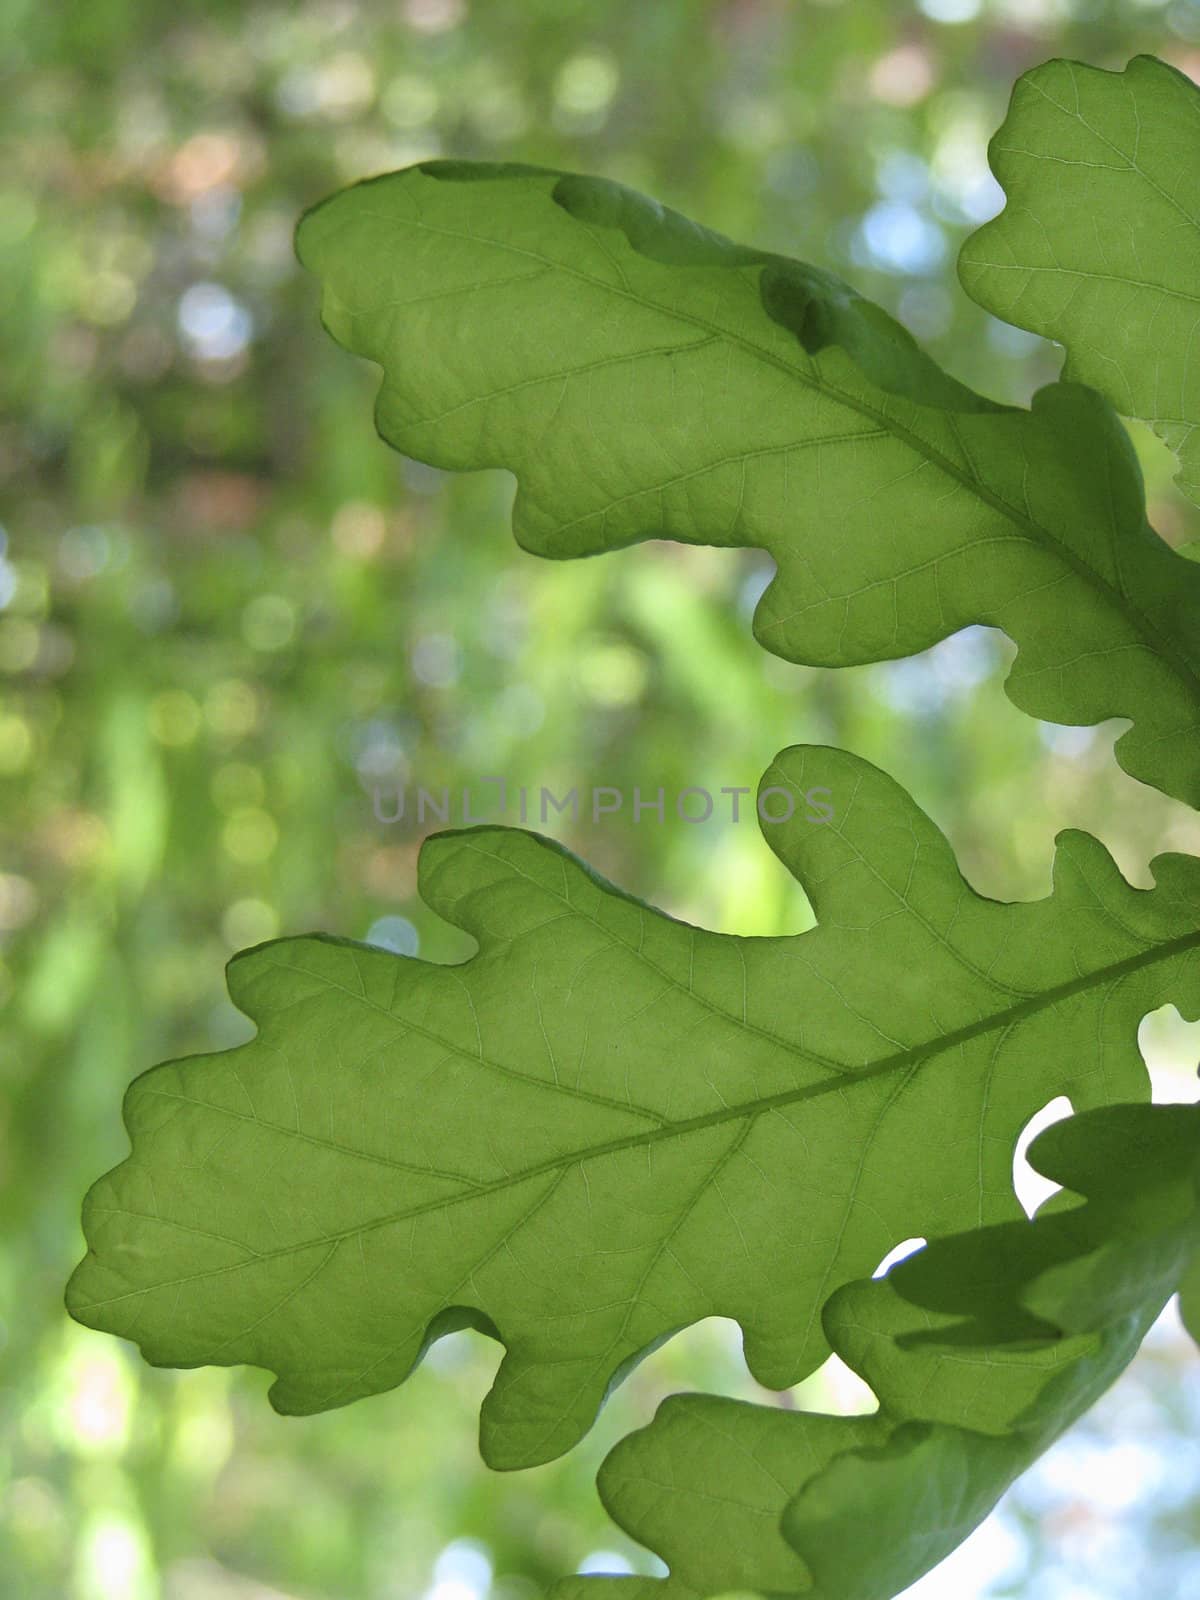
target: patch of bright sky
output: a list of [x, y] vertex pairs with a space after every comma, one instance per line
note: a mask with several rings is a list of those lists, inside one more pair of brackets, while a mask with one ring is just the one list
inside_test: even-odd
[[925, 162], [913, 152], [895, 149], [887, 152], [879, 162], [876, 174], [876, 185], [881, 195], [896, 202], [917, 203], [927, 198], [930, 187], [930, 171]]
[[203, 360], [229, 360], [243, 351], [253, 334], [253, 321], [248, 311], [220, 283], [200, 282], [190, 286], [180, 298], [177, 315], [179, 331], [190, 352]]
[[928, 274], [940, 267], [946, 256], [947, 243], [940, 227], [909, 202], [884, 199], [870, 208], [862, 219], [851, 246], [852, 259], [859, 265], [873, 266], [887, 272], [905, 276]]
[[486, 1547], [476, 1541], [463, 1539], [453, 1541], [442, 1550], [435, 1562], [432, 1585], [423, 1593], [422, 1600], [484, 1600], [491, 1588], [493, 1571], [492, 1561]]
[[1020, 1532], [1004, 1514], [996, 1512], [983, 1522], [945, 1561], [906, 1590], [896, 1600], [984, 1600], [994, 1592], [994, 1586], [1011, 1580], [1024, 1562], [1026, 1547]]
[[416, 957], [419, 949], [419, 934], [413, 923], [402, 916], [389, 914], [376, 919], [371, 925], [365, 936], [366, 943], [406, 957]]
[[982, 9], [982, 0], [919, 0], [919, 9], [927, 18], [940, 23], [950, 25], [960, 24], [976, 20]]
[[1028, 1146], [1046, 1128], [1072, 1114], [1073, 1108], [1069, 1099], [1060, 1094], [1032, 1116], [1020, 1134], [1013, 1156], [1013, 1186], [1019, 1201], [1028, 1216], [1032, 1216], [1045, 1201], [1062, 1187], [1034, 1169], [1027, 1157]]
[[922, 1237], [913, 1237], [903, 1241], [891, 1249], [881, 1261], [871, 1276], [877, 1279], [885, 1276], [891, 1268], [925, 1245], [927, 1241]]
[[604, 1549], [598, 1549], [585, 1556], [577, 1568], [577, 1572], [584, 1575], [591, 1574], [624, 1575], [632, 1574], [634, 1570], [631, 1563], [620, 1553]]
[[992, 673], [999, 666], [1000, 652], [997, 631], [972, 624], [920, 654], [876, 666], [872, 682], [876, 693], [892, 708], [908, 714], [936, 714], [952, 701], [968, 693]]
[[1195, 1103], [1200, 1097], [1200, 1085], [1196, 1076], [1200, 1070], [1200, 1021], [1187, 1022], [1174, 1005], [1166, 1005], [1144, 1017], [1138, 1031], [1138, 1043], [1150, 1076], [1153, 1100], [1157, 1103]]

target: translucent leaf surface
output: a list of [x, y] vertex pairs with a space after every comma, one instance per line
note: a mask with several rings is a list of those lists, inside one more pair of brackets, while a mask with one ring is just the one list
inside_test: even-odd
[[1038, 67], [1018, 80], [1006, 119], [989, 146], [989, 161], [1008, 198], [1002, 213], [969, 238], [960, 256], [959, 273], [966, 291], [997, 316], [1062, 343], [1068, 352], [1063, 377], [1091, 385], [1106, 395], [1123, 414], [1148, 420], [1180, 459], [1179, 485], [1200, 504], [1200, 90], [1180, 72], [1160, 60], [1142, 55], [1118, 73], [1057, 59]]
[[1085, 1113], [1044, 1131], [1030, 1148], [1037, 1169], [1071, 1188], [1030, 1222], [1012, 1222], [936, 1241], [879, 1279], [844, 1286], [823, 1313], [831, 1344], [876, 1389], [878, 1413], [848, 1418], [783, 1411], [698, 1394], [667, 1399], [650, 1425], [619, 1443], [600, 1470], [601, 1493], [615, 1520], [670, 1561], [670, 1579], [570, 1579], [557, 1586], [554, 1600], [692, 1600], [733, 1590], [816, 1600], [890, 1600], [945, 1557], [981, 1522], [1007, 1487], [1123, 1370], [1200, 1248], [1200, 1111], [1190, 1106], [1113, 1106]]
[[[793, 818], [763, 831], [809, 894], [819, 925], [795, 937], [746, 938], [712, 934], [666, 917], [614, 889], [555, 844], [515, 830], [486, 828], [432, 837], [420, 858], [427, 903], [479, 940], [479, 953], [460, 966], [439, 966], [324, 937], [274, 941], [230, 963], [230, 994], [259, 1030], [244, 1047], [160, 1066], [133, 1082], [125, 1107], [134, 1153], [91, 1189], [84, 1212], [90, 1252], [70, 1283], [69, 1308], [80, 1321], [135, 1339], [155, 1364], [255, 1363], [279, 1374], [271, 1398], [285, 1412], [319, 1411], [401, 1383], [432, 1337], [465, 1323], [494, 1333], [508, 1349], [482, 1416], [481, 1448], [494, 1466], [526, 1466], [566, 1450], [588, 1427], [609, 1386], [637, 1355], [677, 1329], [714, 1314], [741, 1322], [750, 1370], [771, 1388], [795, 1383], [827, 1355], [819, 1311], [835, 1288], [868, 1272], [904, 1237], [935, 1236], [1020, 1214], [1010, 1182], [1013, 1147], [1028, 1117], [1060, 1093], [1079, 1107], [1146, 1095], [1135, 1031], [1143, 1014], [1167, 1001], [1200, 1012], [1200, 861], [1160, 855], [1153, 890], [1133, 890], [1091, 836], [1060, 835], [1051, 896], [1033, 903], [999, 904], [970, 890], [944, 837], [889, 778], [853, 755], [815, 746], [786, 750], [764, 777], [772, 815], [794, 797]], [[831, 823], [803, 799], [816, 787], [830, 790]]]
[[652, 537], [768, 549], [779, 569], [755, 611], [755, 634], [776, 654], [816, 665], [847, 665], [916, 653], [969, 623], [998, 626], [1020, 646], [1006, 688], [1021, 708], [1057, 723], [1088, 724], [1116, 715], [1134, 719], [1116, 747], [1126, 770], [1178, 797], [1200, 804], [1200, 576], [1148, 528], [1139, 468], [1124, 428], [1098, 393], [1069, 383], [1041, 390], [1031, 411], [997, 406], [946, 377], [882, 310], [816, 268], [738, 246], [615, 184], [534, 169], [431, 162], [346, 189], [305, 216], [297, 236], [300, 256], [323, 280], [325, 323], [340, 342], [384, 367], [376, 417], [382, 436], [409, 455], [448, 469], [506, 466], [519, 478], [513, 527], [525, 548], [554, 557], [584, 556]]

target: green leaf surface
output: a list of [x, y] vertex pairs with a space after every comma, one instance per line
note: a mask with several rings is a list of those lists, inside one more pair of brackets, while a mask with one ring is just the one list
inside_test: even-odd
[[1008, 197], [1004, 210], [967, 240], [960, 256], [959, 275], [968, 293], [996, 316], [1062, 343], [1068, 353], [1062, 376], [1099, 389], [1123, 414], [1148, 420], [1180, 460], [1179, 486], [1200, 504], [1200, 90], [1181, 72], [1154, 57], [1139, 56], [1117, 73], [1056, 59], [1027, 72], [1016, 84], [1006, 119], [989, 146], [989, 163]]
[[777, 1410], [697, 1394], [670, 1397], [648, 1427], [624, 1439], [605, 1460], [598, 1482], [613, 1519], [671, 1563], [669, 1579], [573, 1578], [556, 1586], [555, 1600], [693, 1600], [731, 1590], [818, 1600], [890, 1600], [944, 1558], [984, 1519], [1006, 1488], [1124, 1369], [1166, 1301], [1195, 1263], [1200, 1245], [1200, 1110], [1191, 1106], [1109, 1106], [1046, 1129], [1029, 1149], [1035, 1167], [1073, 1190], [1028, 1221], [1011, 1222], [935, 1241], [879, 1280], [847, 1284], [832, 1297], [823, 1316], [831, 1344], [875, 1389], [879, 1411], [850, 1419]]
[[[1022, 1126], [1049, 1098], [1066, 1093], [1078, 1108], [1147, 1094], [1135, 1033], [1142, 1015], [1167, 1001], [1200, 1013], [1200, 861], [1174, 854], [1156, 857], [1154, 889], [1131, 889], [1097, 840], [1074, 831], [1059, 836], [1052, 894], [1030, 904], [988, 901], [964, 882], [947, 841], [893, 781], [856, 756], [823, 747], [792, 747], [766, 773], [760, 795], [772, 815], [795, 797], [793, 817], [762, 831], [810, 896], [819, 925], [795, 937], [743, 938], [696, 930], [621, 894], [552, 842], [513, 829], [485, 828], [433, 836], [421, 852], [421, 892], [431, 907], [478, 939], [479, 953], [459, 966], [435, 965], [320, 936], [272, 942], [233, 959], [229, 993], [259, 1029], [248, 1045], [160, 1066], [132, 1083], [125, 1105], [133, 1155], [92, 1188], [84, 1208], [89, 1253], [70, 1283], [68, 1307], [80, 1321], [135, 1339], [154, 1364], [253, 1363], [278, 1373], [271, 1398], [282, 1412], [316, 1412], [399, 1384], [434, 1337], [464, 1324], [495, 1334], [508, 1350], [482, 1412], [481, 1449], [493, 1466], [528, 1466], [567, 1450], [588, 1428], [609, 1386], [646, 1348], [711, 1314], [741, 1323], [749, 1369], [770, 1388], [794, 1384], [827, 1355], [819, 1310], [837, 1286], [867, 1274], [904, 1237], [939, 1235], [1015, 1215], [1011, 1159]], [[804, 802], [816, 787], [831, 791], [832, 822]]]
[[822, 270], [737, 245], [611, 182], [521, 167], [431, 162], [352, 187], [309, 212], [297, 234], [299, 256], [323, 280], [323, 319], [341, 344], [383, 366], [376, 420], [382, 436], [407, 454], [448, 470], [506, 466], [518, 476], [513, 529], [525, 549], [560, 558], [589, 555], [653, 537], [768, 550], [779, 568], [755, 611], [755, 635], [778, 655], [815, 665], [848, 665], [914, 654], [970, 623], [1001, 627], [1020, 647], [1006, 690], [1030, 714], [1068, 725], [1131, 717], [1116, 750], [1129, 773], [1200, 805], [1200, 571], [1174, 554], [1146, 523], [1141, 475], [1126, 431], [1098, 393], [1070, 383], [1043, 388], [1030, 410], [1000, 407], [944, 375], [894, 320]]

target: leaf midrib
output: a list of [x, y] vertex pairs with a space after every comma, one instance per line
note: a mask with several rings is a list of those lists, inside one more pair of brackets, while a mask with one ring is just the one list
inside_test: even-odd
[[[1000, 1028], [1007, 1028], [1058, 1002], [1200, 946], [1200, 930], [1196, 930], [1055, 987], [938, 1038], [825, 1080], [725, 1107], [652, 1130], [619, 1137], [601, 1144], [568, 1151], [459, 1194], [441, 1197], [332, 1232], [268, 1250], [254, 1252], [250, 1259], [226, 1264], [73, 1307], [79, 1311], [94, 1310], [163, 1289], [177, 1287], [348, 1239], [469, 1200], [476, 1200], [566, 1168], [643, 1146], [647, 1147], [736, 1120], [749, 1119], [911, 1067]], [[224, 1108], [202, 1107], [224, 1115]]]
[[[1042, 542], [1087, 584], [1108, 598], [1118, 612], [1124, 615], [1151, 655], [1167, 662], [1195, 699], [1200, 700], [1200, 675], [1134, 602], [1124, 587], [1117, 587], [1037, 520], [1023, 513], [984, 484], [974, 471], [965, 471], [887, 412], [769, 351], [735, 331], [690, 312], [671, 307], [540, 252], [480, 234], [467, 234], [432, 224], [419, 217], [402, 218], [369, 209], [360, 213], [394, 227], [415, 227], [472, 245], [484, 245], [537, 261], [547, 267], [677, 322], [684, 322], [734, 343], [747, 353], [878, 424], [1017, 527], [1025, 529], [1032, 542]], [[584, 232], [594, 233], [597, 227], [573, 219]], [[916, 410], [937, 409], [912, 401]]]

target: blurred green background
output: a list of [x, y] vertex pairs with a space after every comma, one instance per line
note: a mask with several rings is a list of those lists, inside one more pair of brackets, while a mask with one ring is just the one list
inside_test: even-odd
[[[73, 1326], [60, 1308], [85, 1186], [126, 1152], [118, 1105], [128, 1079], [162, 1057], [225, 1047], [250, 1031], [225, 996], [221, 968], [232, 951], [275, 935], [321, 929], [441, 960], [462, 959], [470, 944], [422, 910], [413, 889], [419, 828], [377, 820], [399, 783], [462, 787], [495, 772], [532, 787], [752, 785], [778, 747], [804, 740], [845, 744], [898, 776], [949, 834], [975, 887], [1006, 898], [1046, 893], [1054, 832], [1087, 826], [1141, 885], [1156, 850], [1200, 848], [1198, 818], [1118, 773], [1110, 752], [1119, 725], [1065, 730], [1025, 719], [1002, 697], [1008, 642], [975, 629], [909, 661], [824, 675], [768, 658], [749, 638], [749, 613], [767, 578], [763, 558], [656, 544], [586, 563], [544, 564], [518, 551], [506, 528], [512, 481], [499, 472], [452, 480], [386, 450], [370, 426], [376, 374], [329, 342], [290, 244], [299, 211], [343, 183], [439, 153], [579, 167], [630, 182], [731, 235], [831, 267], [890, 308], [961, 378], [1004, 400], [1024, 400], [1059, 368], [1054, 348], [989, 319], [959, 292], [952, 267], [959, 241], [1001, 203], [983, 155], [1016, 74], [1055, 53], [1110, 67], [1151, 50], [1200, 78], [1199, 0], [660, 0], [407, 0], [269, 4], [0, 0], [0, 355], [0, 781], [4, 828], [0, 876], [0, 1171], [0, 1592], [19, 1600], [538, 1600], [554, 1576], [586, 1565], [656, 1570], [602, 1515], [591, 1480], [605, 1449], [675, 1388], [710, 1387], [772, 1403], [854, 1407], [864, 1396], [835, 1365], [791, 1395], [768, 1396], [746, 1377], [735, 1328], [711, 1323], [681, 1336], [638, 1369], [573, 1456], [524, 1475], [490, 1474], [475, 1454], [475, 1417], [498, 1351], [471, 1333], [442, 1342], [404, 1390], [316, 1419], [275, 1417], [258, 1371], [154, 1372], [128, 1346]], [[1013, 1494], [960, 1557], [913, 1594], [1111, 1600], [1200, 1592], [1200, 1367], [1167, 1316], [1125, 1382]], [[621, 885], [687, 919], [741, 934], [803, 928], [810, 911], [751, 825], [633, 822], [628, 812], [598, 825], [550, 816], [551, 831]], [[1192, 1099], [1200, 1033], [1168, 1009], [1142, 1027], [1157, 1094]], [[1200, 537], [1200, 521], [1172, 491], [1170, 458], [1137, 428], [1157, 527], [1174, 544]]]

